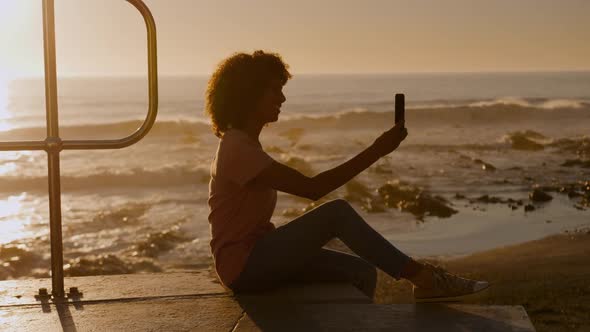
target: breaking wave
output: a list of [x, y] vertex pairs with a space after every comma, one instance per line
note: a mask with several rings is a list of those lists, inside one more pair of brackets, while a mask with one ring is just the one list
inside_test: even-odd
[[[187, 166], [174, 166], [152, 170], [148, 170], [140, 168], [133, 169], [129, 172], [108, 171], [82, 176], [61, 175], [61, 181], [62, 187], [67, 190], [85, 190], [91, 188], [112, 188], [125, 187], [129, 188], [133, 187], [138, 188], [157, 188], [195, 184], [203, 184], [209, 181], [209, 171], [201, 168], [191, 168]], [[0, 191], [4, 192], [27, 191], [46, 191], [47, 185], [47, 176], [32, 176], [28, 177], [16, 176], [0, 177]]]

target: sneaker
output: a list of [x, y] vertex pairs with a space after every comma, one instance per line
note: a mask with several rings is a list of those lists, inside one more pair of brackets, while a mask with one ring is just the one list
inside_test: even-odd
[[454, 275], [439, 267], [424, 262], [424, 270], [419, 273], [429, 273], [433, 281], [433, 285], [429, 287], [420, 287], [414, 286], [414, 297], [416, 302], [437, 302], [458, 301], [466, 299], [466, 296], [478, 293], [488, 288], [490, 284], [486, 281], [480, 281], [464, 278]]

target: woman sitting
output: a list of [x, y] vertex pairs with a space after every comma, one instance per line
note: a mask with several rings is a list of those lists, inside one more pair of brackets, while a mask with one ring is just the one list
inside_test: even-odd
[[[252, 54], [238, 53], [222, 61], [208, 82], [205, 113], [211, 118], [213, 132], [220, 138], [215, 158], [212, 163], [208, 202], [210, 209], [209, 219], [212, 238], [210, 244], [217, 274], [222, 284], [235, 292], [253, 291], [270, 289], [289, 282], [350, 281], [371, 298], [374, 293], [378, 268], [397, 279], [403, 278], [413, 282], [416, 301], [439, 301], [450, 300], [488, 288], [488, 283], [458, 277], [430, 264], [418, 262], [399, 250], [370, 226], [347, 201], [340, 199], [329, 201], [277, 228], [270, 221], [276, 205], [277, 190], [313, 200], [317, 200], [343, 185], [384, 156], [394, 151], [408, 135], [403, 123], [398, 124], [375, 139], [374, 143], [348, 161], [312, 177], [308, 177], [270, 157], [263, 149], [259, 141], [260, 134], [265, 125], [278, 120], [282, 104], [286, 99], [281, 89], [291, 77], [287, 66], [278, 54], [257, 51]], [[339, 237], [357, 256], [324, 248], [325, 243]]]

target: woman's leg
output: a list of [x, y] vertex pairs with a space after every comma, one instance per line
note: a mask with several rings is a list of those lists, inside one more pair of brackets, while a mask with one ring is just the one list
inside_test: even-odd
[[313, 257], [301, 268], [288, 277], [286, 281], [307, 283], [314, 282], [347, 282], [352, 284], [361, 291], [368, 297], [372, 299], [374, 296], [377, 283], [377, 271], [375, 266], [361, 258], [357, 256], [335, 250], [325, 248], [321, 248], [317, 255]]
[[304, 269], [319, 253], [324, 245], [330, 240], [337, 237], [341, 240], [355, 253], [368, 262], [399, 280], [402, 267], [411, 259], [396, 248], [365, 222], [362, 218], [346, 200], [336, 199], [325, 203], [267, 234], [258, 240], [251, 253], [247, 263], [239, 278], [231, 287], [236, 291], [245, 290], [257, 290], [271, 288], [295, 275]]

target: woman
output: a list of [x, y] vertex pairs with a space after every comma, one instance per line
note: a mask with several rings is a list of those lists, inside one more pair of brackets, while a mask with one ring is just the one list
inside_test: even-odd
[[[273, 288], [287, 282], [334, 281], [350, 281], [371, 298], [375, 292], [377, 267], [397, 279], [405, 278], [414, 284], [414, 295], [417, 301], [433, 301], [449, 300], [488, 288], [488, 283], [461, 278], [429, 264], [417, 262], [400, 251], [367, 224], [347, 201], [339, 199], [329, 201], [277, 228], [270, 222], [276, 204], [277, 190], [313, 200], [317, 200], [343, 185], [384, 156], [395, 150], [408, 134], [402, 123], [395, 126], [378, 137], [371, 146], [343, 164], [312, 177], [308, 177], [293, 169], [276, 161], [263, 151], [259, 139], [262, 128], [268, 123], [277, 121], [281, 105], [286, 99], [281, 90], [291, 76], [287, 66], [278, 54], [256, 51], [252, 54], [237, 53], [226, 59], [219, 65], [208, 83], [205, 112], [211, 118], [213, 131], [220, 139], [215, 158], [211, 165], [211, 177], [209, 185], [209, 217], [212, 239], [210, 243], [217, 274], [222, 284], [235, 292], [255, 291]], [[322, 247], [336, 236], [360, 257]]]

